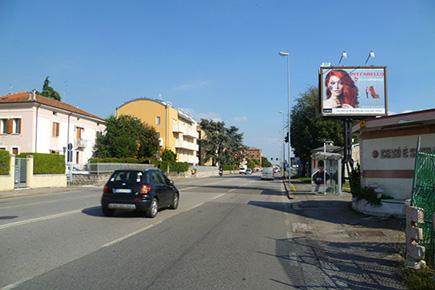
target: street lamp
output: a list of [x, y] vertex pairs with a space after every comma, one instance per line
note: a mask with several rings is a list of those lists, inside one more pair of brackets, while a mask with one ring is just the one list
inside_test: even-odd
[[281, 148], [282, 154], [282, 160], [281, 164], [282, 168], [281, 169], [282, 173], [282, 177], [285, 178], [285, 125], [284, 116], [285, 118], [284, 112], [280, 111], [278, 113], [282, 115], [282, 144], [282, 150]]
[[289, 53], [285, 51], [281, 51], [280, 50], [279, 55], [283, 57], [286, 57], [287, 63], [287, 94], [288, 108], [287, 106], [288, 114], [288, 135], [289, 133], [288, 142], [288, 160], [289, 158], [288, 164], [289, 168], [288, 173], [288, 178], [289, 186], [291, 183], [291, 133], [290, 131], [291, 127], [291, 120], [290, 99], [290, 91], [289, 70]]

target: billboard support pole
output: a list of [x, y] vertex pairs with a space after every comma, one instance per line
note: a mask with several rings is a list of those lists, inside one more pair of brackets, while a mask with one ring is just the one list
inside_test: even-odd
[[345, 167], [347, 170], [348, 176], [350, 176], [354, 163], [352, 157], [352, 120], [351, 118], [347, 118], [343, 120], [344, 138], [344, 153], [342, 172], [343, 170], [343, 177], [345, 176], [344, 173]]

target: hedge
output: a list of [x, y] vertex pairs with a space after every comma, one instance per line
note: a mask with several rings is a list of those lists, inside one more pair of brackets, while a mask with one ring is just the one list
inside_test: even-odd
[[10, 155], [8, 151], [4, 150], [0, 150], [0, 175], [9, 175], [10, 167]]
[[64, 155], [54, 154], [40, 153], [36, 153], [30, 152], [32, 153], [22, 153], [16, 156], [20, 158], [24, 158], [29, 155], [33, 155], [33, 174], [65, 174], [65, 159]]
[[234, 165], [228, 164], [227, 165], [223, 165], [223, 170], [227, 171], [234, 170], [238, 170], [239, 166], [238, 168], [238, 165]]
[[170, 172], [175, 172], [179, 173], [181, 172], [185, 172], [189, 170], [189, 164], [186, 162], [180, 162], [170, 163], [167, 161], [158, 161], [156, 164], [156, 166], [164, 172], [165, 172], [168, 170], [168, 166]]
[[94, 157], [89, 159], [88, 163], [125, 163], [148, 164], [150, 163], [148, 159], [137, 159], [132, 157], [128, 158], [122, 158], [110, 157], [104, 158], [98, 157]]

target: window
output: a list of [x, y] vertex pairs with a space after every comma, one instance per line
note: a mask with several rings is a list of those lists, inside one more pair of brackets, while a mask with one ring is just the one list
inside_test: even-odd
[[160, 172], [154, 171], [153, 171], [151, 175], [152, 179], [155, 184], [165, 184], [165, 182], [163, 176], [160, 176], [162, 175], [158, 173]]
[[17, 118], [13, 119], [12, 120], [12, 133], [15, 134], [20, 134], [21, 132], [21, 119]]
[[12, 147], [12, 154], [17, 155], [19, 154], [19, 150], [18, 147]]
[[6, 134], [7, 132], [7, 119], [0, 119], [0, 134]]
[[57, 137], [59, 136], [59, 132], [60, 124], [56, 122], [53, 122], [52, 129], [52, 135], [53, 137]]
[[155, 120], [155, 124], [158, 125], [160, 125], [160, 116], [156, 116]]
[[84, 130], [83, 128], [77, 127], [76, 128], [76, 136], [77, 140], [83, 139], [82, 138], [82, 133]]

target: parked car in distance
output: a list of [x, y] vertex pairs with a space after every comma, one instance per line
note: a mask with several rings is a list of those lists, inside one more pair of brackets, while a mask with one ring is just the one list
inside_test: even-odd
[[239, 167], [239, 174], [246, 174], [247, 166], [243, 165]]
[[267, 167], [263, 168], [261, 175], [261, 179], [263, 180], [265, 179], [274, 180], [274, 175], [273, 168], [271, 167]]
[[245, 174], [247, 175], [251, 175], [252, 173], [252, 169], [248, 168], [248, 170], [247, 168]]
[[116, 210], [136, 210], [144, 213], [146, 217], [154, 218], [157, 214], [159, 209], [167, 207], [171, 209], [177, 209], [179, 202], [179, 192], [172, 181], [167, 178], [159, 169], [151, 168], [143, 171], [137, 170], [118, 170], [114, 171], [107, 182], [104, 186], [101, 201], [102, 212], [106, 216], [113, 216]]

